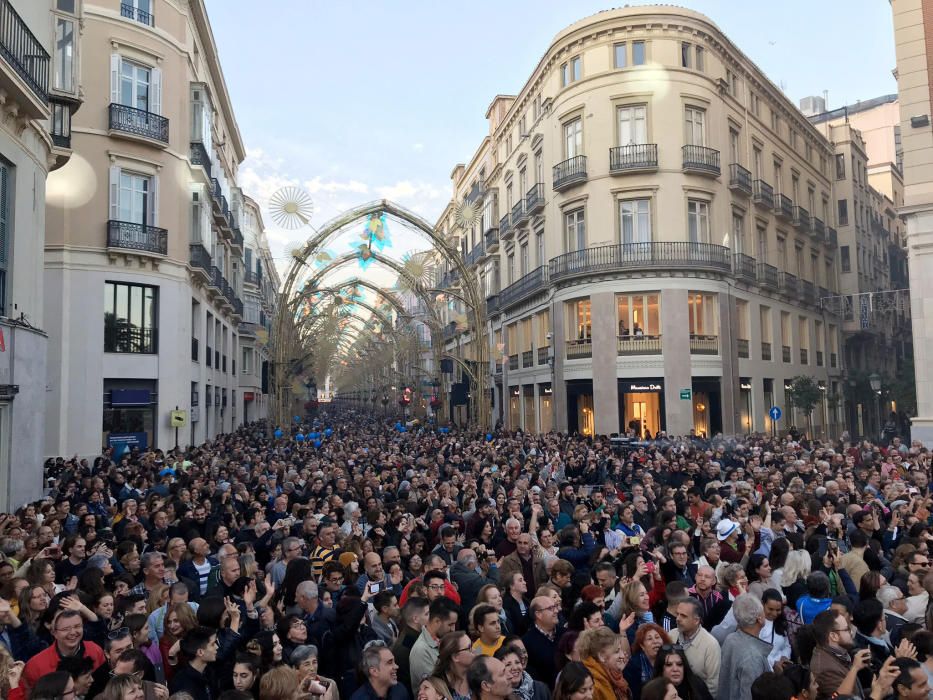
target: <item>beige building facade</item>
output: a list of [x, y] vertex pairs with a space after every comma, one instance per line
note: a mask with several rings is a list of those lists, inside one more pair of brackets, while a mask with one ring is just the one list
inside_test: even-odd
[[[509, 428], [599, 433], [735, 434], [805, 424], [805, 418], [788, 407], [784, 391], [793, 377], [807, 374], [820, 384], [825, 399], [813, 414], [816, 433], [833, 433], [840, 422], [838, 404], [828, 398], [841, 393], [840, 318], [821, 309], [820, 299], [836, 293], [838, 283], [831, 145], [715, 24], [701, 14], [675, 7], [639, 7], [604, 11], [560, 31], [517, 96], [498, 95], [488, 109], [489, 134], [469, 162], [453, 171], [454, 198], [437, 225], [458, 243], [486, 293], [491, 378], [495, 416]], [[473, 227], [457, 224], [456, 203], [475, 201], [483, 214]], [[446, 345], [470, 358], [472, 338], [453, 332]], [[767, 415], [770, 407], [781, 406], [785, 417], [775, 426]], [[456, 275], [441, 273], [440, 282], [456, 287]]]
[[[45, 311], [50, 347], [45, 454], [98, 454], [102, 447], [163, 447], [198, 443], [235, 427], [244, 420], [237, 365], [240, 354], [239, 324], [243, 319], [244, 196], [237, 186], [237, 167], [245, 155], [203, 0], [180, 3], [158, 0], [89, 0], [74, 2], [80, 30], [77, 46], [83, 80], [83, 105], [70, 122], [72, 158], [50, 177], [45, 248]], [[169, 421], [172, 410], [185, 411], [185, 423], [177, 432]]]
[[929, 67], [933, 37], [933, 3], [928, 0], [891, 0], [897, 63], [898, 97], [900, 116], [900, 140], [903, 153], [904, 201], [898, 212], [906, 218], [908, 256], [910, 281], [917, 396], [917, 416], [912, 423], [912, 438], [921, 440], [926, 446], [933, 446], [933, 359], [930, 340], [933, 329], [933, 125], [933, 75]]
[[57, 16], [69, 17], [69, 2], [62, 0], [0, 0], [0, 97], [0, 271], [0, 510], [8, 512], [43, 495], [42, 475], [45, 393], [49, 332], [43, 306], [42, 261], [46, 224], [43, 205], [48, 171], [65, 163], [69, 156], [67, 148], [59, 148], [54, 131], [52, 102], [59, 82], [55, 34]]

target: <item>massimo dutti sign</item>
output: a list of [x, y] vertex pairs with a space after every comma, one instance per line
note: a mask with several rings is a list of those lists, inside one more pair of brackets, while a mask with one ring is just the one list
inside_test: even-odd
[[626, 393], [659, 393], [663, 392], [663, 384], [660, 382], [646, 381], [644, 382], [629, 382], [622, 385], [623, 391]]

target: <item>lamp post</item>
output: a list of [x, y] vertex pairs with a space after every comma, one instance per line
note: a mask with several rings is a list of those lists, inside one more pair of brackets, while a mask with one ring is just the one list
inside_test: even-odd
[[877, 405], [879, 429], [879, 438], [880, 436], [883, 425], [881, 413], [882, 413], [881, 404], [881, 392], [882, 380], [881, 376], [876, 373], [869, 374], [869, 383], [872, 391], [875, 395], [877, 399]]

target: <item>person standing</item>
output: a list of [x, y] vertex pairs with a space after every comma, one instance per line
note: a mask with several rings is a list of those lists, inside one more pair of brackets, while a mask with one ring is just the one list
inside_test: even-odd
[[771, 667], [768, 661], [771, 646], [758, 637], [765, 623], [764, 608], [760, 600], [753, 595], [747, 593], [737, 596], [732, 607], [738, 629], [727, 637], [723, 644], [718, 694], [719, 700], [751, 700], [751, 686], [759, 676], [770, 671]]

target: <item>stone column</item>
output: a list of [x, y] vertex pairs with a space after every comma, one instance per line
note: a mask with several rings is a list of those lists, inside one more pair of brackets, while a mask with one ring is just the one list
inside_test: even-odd
[[933, 206], [921, 205], [909, 209], [906, 217], [914, 361], [917, 403], [917, 417], [912, 419], [911, 438], [922, 441], [925, 447], [933, 447], [933, 273]]
[[692, 379], [689, 337], [688, 291], [680, 289], [667, 289], [661, 291], [661, 327], [664, 364], [664, 386], [666, 410], [666, 430], [669, 435], [687, 435], [693, 426], [693, 400], [682, 400], [679, 393], [683, 389], [692, 389]]
[[719, 293], [720, 333], [719, 343], [722, 362], [722, 374], [720, 390], [721, 395], [722, 427], [723, 435], [735, 435], [741, 422], [738, 414], [740, 383], [739, 378], [736, 329], [737, 325], [737, 309], [733, 295], [726, 293]]
[[566, 385], [563, 374], [566, 341], [565, 340], [566, 333], [565, 326], [566, 321], [562, 302], [554, 302], [551, 308], [552, 330], [553, 335], [551, 343], [554, 355], [554, 365], [552, 375], [553, 428], [555, 431], [566, 432], [568, 428], [567, 403]]
[[614, 292], [603, 292], [591, 295], [592, 343], [592, 374], [593, 384], [595, 433], [607, 435], [619, 431], [617, 365], [617, 312]]

